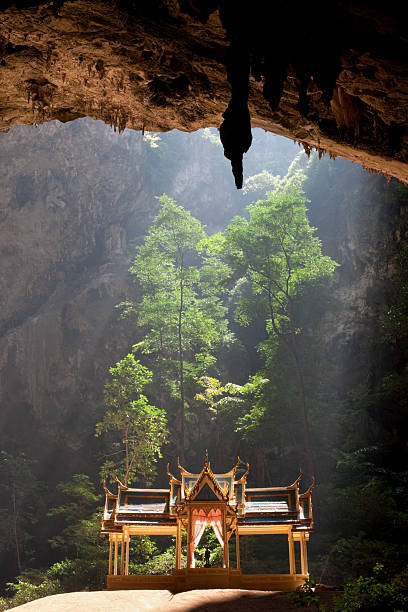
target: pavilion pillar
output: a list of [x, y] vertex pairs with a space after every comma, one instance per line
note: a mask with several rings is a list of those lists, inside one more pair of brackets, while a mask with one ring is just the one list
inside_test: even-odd
[[122, 529], [121, 546], [121, 568], [120, 572], [122, 576], [124, 573], [124, 569], [125, 553], [124, 549], [125, 541], [125, 535], [123, 530]]
[[294, 543], [292, 529], [290, 526], [288, 534], [289, 557], [290, 574], [296, 574], [295, 552], [294, 547]]
[[111, 575], [112, 573], [112, 542], [112, 534], [109, 534], [109, 556], [108, 571], [108, 575]]
[[125, 570], [125, 575], [128, 575], [129, 565], [129, 555], [130, 539], [130, 535], [127, 529], [126, 538], [126, 551]]
[[178, 518], [177, 520], [177, 524], [176, 541], [176, 558], [175, 560], [176, 570], [181, 569], [181, 538], [182, 534], [181, 529], [181, 522]]
[[236, 563], [237, 569], [240, 569], [240, 556], [239, 539], [238, 522], [236, 525]]
[[118, 538], [116, 533], [114, 536], [114, 545], [115, 543], [114, 552], [114, 575], [117, 575], [118, 563]]
[[225, 567], [228, 568], [229, 566], [229, 544], [227, 530], [226, 518], [226, 514], [224, 510], [223, 515], [223, 531], [224, 549], [225, 563]]
[[192, 521], [191, 510], [189, 507], [188, 512], [188, 516], [187, 537], [187, 568], [190, 569], [191, 567], [192, 562], [191, 553], [192, 531]]
[[304, 533], [302, 533], [301, 536], [300, 546], [301, 552], [301, 573], [305, 575], [308, 575], [308, 564], [307, 551], [307, 547], [306, 538]]

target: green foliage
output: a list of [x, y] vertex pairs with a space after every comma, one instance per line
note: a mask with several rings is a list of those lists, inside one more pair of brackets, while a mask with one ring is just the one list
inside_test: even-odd
[[[175, 561], [175, 546], [171, 546], [162, 553], [156, 555], [145, 563], [137, 565], [133, 563], [130, 567], [130, 572], [132, 573], [154, 575], [168, 575], [173, 573]], [[185, 561], [185, 556], [183, 556], [181, 560]]]
[[[130, 551], [129, 574], [152, 574], [156, 575], [173, 573], [175, 560], [175, 537], [165, 538], [161, 537], [154, 541], [150, 538], [145, 536], [141, 537], [131, 537]], [[185, 547], [182, 547], [182, 567], [185, 566], [186, 557], [185, 552]]]
[[226, 273], [226, 265], [221, 263], [215, 254], [206, 255], [206, 234], [200, 222], [168, 196], [164, 195], [159, 198], [162, 206], [137, 254], [136, 258], [130, 270], [142, 287], [143, 293], [141, 301], [137, 303], [126, 302], [120, 305], [123, 317], [135, 313], [137, 325], [145, 330], [144, 339], [134, 346], [134, 350], [149, 356], [153, 360], [156, 388], [160, 389], [159, 402], [164, 403], [163, 390], [169, 396], [178, 397], [180, 402], [179, 417], [180, 445], [183, 453], [186, 392], [186, 384], [192, 384], [209, 369], [214, 366], [216, 359], [214, 352], [221, 342], [231, 337], [227, 330], [226, 309], [219, 296], [219, 286]]
[[197, 393], [195, 397], [196, 399], [205, 403], [213, 419], [218, 420], [221, 414], [226, 413], [228, 423], [231, 424], [231, 418], [237, 418], [237, 409], [239, 405], [245, 406], [261, 395], [264, 387], [269, 381], [265, 379], [259, 374], [251, 376], [246, 384], [241, 386], [233, 383], [227, 383], [223, 386], [218, 379], [206, 376], [200, 378], [199, 382], [203, 389], [202, 393]]
[[280, 181], [274, 192], [268, 193], [268, 198], [249, 206], [250, 220], [236, 216], [226, 231], [224, 250], [229, 262], [236, 274], [247, 279], [251, 287], [252, 297], [238, 299], [237, 320], [244, 325], [248, 325], [257, 313], [265, 312], [267, 334], [283, 334], [290, 330], [294, 334], [299, 332], [293, 319], [293, 300], [304, 284], [331, 277], [337, 264], [329, 257], [322, 255], [320, 238], [314, 236], [315, 228], [310, 227], [306, 214], [305, 199], [301, 188], [303, 175], [297, 174], [290, 179]]
[[152, 149], [155, 149], [159, 148], [161, 143], [161, 139], [159, 135], [153, 132], [150, 132], [144, 131], [143, 138], [144, 142]]
[[280, 177], [272, 174], [266, 170], [263, 171], [255, 175], [248, 177], [244, 182], [243, 193], [246, 194], [253, 192], [258, 192], [264, 195], [268, 191], [272, 191], [279, 183]]
[[219, 147], [221, 147], [221, 141], [219, 136], [218, 133], [210, 128], [205, 128], [200, 131], [201, 137], [207, 140], [211, 143]]
[[381, 318], [381, 322], [384, 338], [388, 342], [392, 344], [399, 345], [403, 342], [408, 340], [408, 245], [405, 245], [398, 254], [395, 259], [396, 267], [396, 273], [393, 280], [396, 291], [396, 298], [394, 302], [384, 314]]
[[[107, 569], [107, 560], [108, 548], [100, 542], [99, 545], [89, 548], [86, 554], [81, 551], [81, 556], [74, 559], [68, 559], [55, 563], [47, 570], [46, 574], [50, 579], [58, 580], [60, 585], [60, 592], [69, 592], [83, 590], [100, 590], [104, 589]], [[98, 532], [96, 536], [101, 536]], [[100, 522], [98, 531], [100, 530]]]
[[323, 612], [325, 611], [325, 607], [320, 605], [320, 599], [317, 593], [315, 593], [316, 583], [312, 575], [311, 577], [305, 579], [304, 584], [300, 586], [293, 592], [288, 595], [292, 603], [297, 607], [303, 607], [308, 608], [312, 607]]
[[113, 380], [105, 384], [105, 403], [108, 408], [102, 421], [96, 425], [96, 436], [106, 433], [112, 433], [114, 437], [112, 443], [114, 458], [107, 459], [102, 467], [101, 474], [104, 479], [113, 479], [116, 473], [126, 485], [138, 476], [142, 476], [146, 479], [152, 476], [154, 463], [161, 457], [161, 446], [165, 443], [167, 435], [165, 412], [161, 409], [149, 404], [147, 398], [142, 392], [144, 388], [152, 379], [152, 373], [130, 354], [129, 354], [109, 370]]
[[345, 584], [344, 591], [344, 596], [335, 600], [334, 612], [402, 612], [408, 608], [408, 597], [399, 591], [397, 586], [389, 577], [386, 572], [383, 564], [377, 563], [373, 569], [373, 576], [369, 577], [360, 577]]
[[60, 592], [60, 585], [58, 581], [49, 578], [40, 572], [30, 572], [17, 577], [16, 582], [12, 583], [7, 583], [7, 590], [12, 594], [10, 598], [0, 598], [0, 610], [7, 610], [37, 599], [55, 594]]
[[38, 511], [40, 499], [38, 493], [41, 488], [33, 472], [35, 462], [22, 453], [14, 455], [1, 451], [0, 458], [0, 540], [3, 550], [11, 551], [15, 560], [15, 566], [18, 573], [22, 572], [26, 554], [27, 545], [30, 539], [29, 530], [38, 520]]
[[87, 475], [81, 474], [75, 474], [70, 481], [64, 482], [57, 485], [57, 489], [66, 499], [65, 503], [53, 508], [49, 511], [48, 516], [54, 518], [60, 526], [57, 534], [49, 540], [51, 547], [69, 556], [50, 567], [46, 574], [50, 580], [58, 580], [63, 591], [78, 590], [85, 587], [97, 589], [103, 587], [106, 570], [107, 543], [104, 537], [100, 535], [101, 514], [99, 509], [102, 503], [101, 496], [96, 495], [93, 483]]
[[202, 392], [196, 394], [195, 399], [200, 403], [207, 406], [209, 416], [214, 428], [213, 436], [215, 447], [215, 458], [217, 462], [220, 458], [220, 450], [221, 444], [225, 445], [225, 437], [232, 438], [232, 432], [238, 435], [242, 441], [252, 441], [252, 434], [260, 423], [255, 421], [255, 413], [262, 410], [258, 405], [265, 386], [269, 381], [258, 374], [250, 377], [246, 384], [240, 385], [228, 382], [223, 386], [218, 379], [206, 376], [200, 378], [199, 383], [202, 388]]
[[[357, 535], [353, 535], [348, 537], [339, 538], [329, 551], [329, 557], [328, 570], [325, 574], [325, 580], [329, 579], [330, 582], [335, 582], [344, 581], [350, 578], [369, 573], [373, 562], [377, 559], [382, 561], [392, 570], [394, 574], [399, 570], [407, 555], [407, 550], [404, 551], [404, 544], [388, 542], [384, 539], [374, 537], [364, 532], [360, 531]], [[383, 516], [383, 526], [388, 525], [388, 520]], [[334, 524], [333, 528], [338, 532], [339, 526]], [[348, 528], [349, 530], [352, 525], [351, 519]], [[381, 512], [379, 508], [378, 512], [379, 516]]]
[[[265, 361], [267, 376], [272, 379], [274, 373], [282, 368], [282, 348], [288, 353], [291, 363], [292, 376], [296, 381], [298, 397], [296, 402], [301, 405], [298, 419], [302, 424], [304, 453], [309, 477], [315, 472], [310, 437], [308, 408], [304, 375], [305, 366], [302, 362], [301, 339], [307, 320], [303, 315], [299, 303], [310, 294], [310, 289], [323, 285], [332, 276], [337, 265], [330, 257], [323, 255], [321, 241], [315, 234], [316, 229], [310, 226], [307, 216], [306, 199], [301, 187], [305, 177], [301, 171], [294, 171], [292, 175], [276, 181], [275, 190], [267, 194], [267, 198], [249, 206], [249, 218], [235, 217], [225, 232], [225, 237], [213, 238], [215, 252], [222, 252], [233, 272], [237, 284], [232, 296], [236, 306], [235, 319], [242, 326], [248, 326], [261, 319], [265, 322], [266, 338], [258, 344], [258, 349]], [[264, 425], [267, 406], [264, 401], [258, 401], [252, 412], [242, 418], [238, 428], [249, 438], [256, 438], [256, 432]]]
[[71, 503], [53, 509], [48, 515], [55, 516], [63, 514], [67, 522], [71, 522], [81, 516], [84, 512], [87, 513], [90, 507], [94, 507], [96, 503], [100, 501], [100, 496], [96, 495], [94, 490], [94, 486], [89, 476], [85, 474], [74, 474], [71, 480], [66, 482], [62, 482], [57, 485], [57, 490], [67, 497], [72, 499]]
[[205, 530], [199, 545], [194, 554], [196, 559], [196, 567], [205, 567], [205, 553], [207, 547], [210, 552], [209, 564], [213, 567], [222, 567], [223, 551], [213, 530], [209, 526]]
[[[135, 567], [142, 565], [146, 563], [158, 554], [159, 552], [156, 542], [147, 536], [132, 536], [130, 543], [130, 555], [132, 563]], [[135, 573], [140, 573], [136, 571]]]
[[147, 329], [144, 340], [135, 347], [147, 354], [156, 354], [168, 362], [173, 359], [177, 364], [180, 356], [180, 333], [182, 353], [194, 358], [198, 365], [220, 340], [222, 334], [226, 332], [225, 309], [215, 290], [218, 272], [211, 259], [199, 256], [199, 245], [207, 238], [200, 222], [168, 196], [163, 195], [159, 199], [162, 204], [162, 208], [156, 217], [142, 246], [138, 248], [138, 254], [131, 268], [132, 273], [142, 286], [144, 293], [141, 303], [131, 305], [137, 317], [137, 325]]

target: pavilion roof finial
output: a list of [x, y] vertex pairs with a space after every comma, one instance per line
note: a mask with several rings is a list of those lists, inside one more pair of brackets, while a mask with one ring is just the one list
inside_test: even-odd
[[301, 468], [299, 468], [299, 474], [298, 478], [294, 481], [294, 483], [287, 488], [289, 489], [294, 488], [298, 486], [300, 481], [301, 480], [303, 476], [303, 472]]
[[248, 462], [247, 464], [247, 468], [245, 472], [237, 482], [237, 484], [240, 483], [244, 483], [242, 482], [246, 481], [246, 476], [248, 475], [250, 468], [250, 466]]
[[232, 471], [235, 475], [235, 473], [241, 462], [241, 460], [239, 456], [237, 456], [237, 462]]
[[173, 475], [170, 471], [169, 468], [169, 463], [167, 463], [167, 465], [166, 469], [167, 473], [170, 478], [170, 481], [176, 483], [181, 484], [181, 482], [176, 478]]
[[181, 473], [186, 473], [184, 474], [190, 473], [186, 470], [185, 470], [180, 463], [179, 459], [179, 455], [177, 458], [177, 463], [179, 470], [180, 468]]
[[105, 478], [102, 482], [103, 486], [104, 489], [106, 494], [111, 496], [114, 497], [114, 493], [113, 495], [110, 490], [107, 488]]
[[128, 486], [122, 483], [119, 479], [116, 473], [115, 472], [115, 477], [114, 475], [115, 480], [118, 484], [121, 487], [119, 488], [128, 489]]
[[303, 496], [307, 496], [312, 490], [315, 486], [316, 483], [315, 478], [316, 477], [312, 476], [312, 481], [309, 487], [302, 495]]

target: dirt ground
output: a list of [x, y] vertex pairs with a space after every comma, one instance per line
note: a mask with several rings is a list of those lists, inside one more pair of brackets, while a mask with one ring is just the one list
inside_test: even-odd
[[[293, 612], [300, 609], [294, 607], [285, 593], [269, 591], [250, 591], [235, 589], [210, 589], [206, 590], [196, 590], [175, 594], [165, 590], [156, 590], [79, 592], [54, 595], [30, 602], [13, 609], [25, 612], [158, 612]], [[333, 593], [321, 593], [321, 600], [329, 609]]]

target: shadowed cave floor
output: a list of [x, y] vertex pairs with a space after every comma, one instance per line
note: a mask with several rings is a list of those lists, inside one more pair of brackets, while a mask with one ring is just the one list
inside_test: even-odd
[[[115, 591], [83, 592], [60, 594], [33, 601], [18, 607], [14, 610], [22, 610], [44, 612], [102, 612], [108, 610], [112, 612], [122, 612], [131, 610], [135, 612], [229, 612], [289, 612], [299, 610], [290, 601], [286, 593], [269, 591], [250, 591], [235, 589], [210, 589], [206, 590], [196, 590], [175, 594], [165, 590]], [[337, 593], [329, 592], [320, 593], [321, 600], [326, 606], [331, 603], [333, 596]]]

